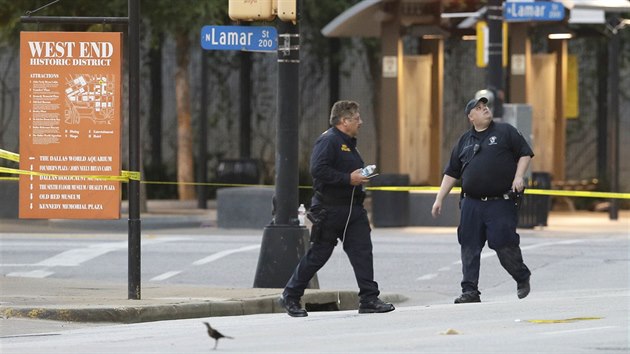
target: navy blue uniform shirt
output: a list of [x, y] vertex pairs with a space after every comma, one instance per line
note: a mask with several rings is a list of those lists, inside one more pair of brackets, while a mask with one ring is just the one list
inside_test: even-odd
[[[316, 141], [312, 152], [310, 166], [310, 171], [313, 178], [313, 187], [316, 192], [342, 200], [346, 199], [350, 201], [352, 194], [353, 187], [350, 183], [350, 174], [355, 170], [364, 167], [364, 163], [356, 147], [357, 142], [356, 138], [350, 137], [333, 126], [320, 135]], [[358, 195], [364, 193], [360, 187], [355, 190], [355, 199]], [[314, 195], [313, 201], [313, 205], [321, 203]]]
[[478, 133], [473, 127], [461, 136], [451, 155], [449, 162], [445, 170], [445, 174], [457, 179], [461, 178], [463, 192], [474, 197], [491, 197], [500, 196], [511, 188], [516, 171], [518, 160], [523, 156], [534, 156], [532, 150], [518, 130], [509, 124], [503, 123], [491, 122], [490, 126], [484, 131]]

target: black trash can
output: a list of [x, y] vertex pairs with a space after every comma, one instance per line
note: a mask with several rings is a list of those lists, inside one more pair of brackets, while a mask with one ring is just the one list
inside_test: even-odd
[[[547, 226], [549, 212], [551, 208], [551, 196], [547, 195], [536, 195], [534, 199], [535, 201], [535, 206], [536, 224], [539, 226]], [[550, 173], [544, 172], [532, 172], [532, 184], [530, 188], [539, 189], [543, 189], [550, 190], [552, 187], [552, 178]]]
[[[522, 198], [520, 207], [518, 213], [518, 228], [534, 228], [536, 225], [535, 204], [533, 195], [525, 194]], [[525, 184], [527, 186], [529, 185], [529, 181], [530, 180], [526, 179]]]
[[[540, 195], [524, 194], [519, 213], [519, 218], [518, 227], [523, 228], [533, 228], [537, 226], [548, 226], [548, 217], [551, 206], [551, 197], [547, 195]], [[525, 181], [527, 188], [534, 189], [551, 189], [551, 174], [546, 172], [533, 172], [531, 179]]]
[[[371, 192], [372, 206], [372, 222], [375, 227], [404, 227], [409, 225], [409, 191], [380, 191], [376, 190]], [[382, 174], [372, 178], [370, 185], [375, 187], [380, 186], [409, 186], [409, 176], [401, 174]]]
[[217, 177], [216, 179], [217, 183], [236, 184], [260, 184], [260, 174], [259, 161], [256, 159], [247, 159], [226, 159], [220, 160], [217, 169]]

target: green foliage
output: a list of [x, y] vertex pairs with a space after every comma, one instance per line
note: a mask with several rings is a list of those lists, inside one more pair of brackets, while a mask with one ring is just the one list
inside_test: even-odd
[[[191, 33], [198, 32], [200, 27], [205, 24], [221, 25], [230, 21], [227, 12], [228, 0], [192, 0], [182, 1], [162, 0], [140, 0], [140, 8], [141, 16], [163, 32], [178, 33]], [[20, 16], [26, 16], [28, 11], [32, 11], [52, 2], [54, 0], [0, 0], [0, 40], [16, 46], [19, 40], [19, 31], [24, 30], [78, 30], [87, 31], [95, 29], [100, 31], [103, 25], [97, 25], [39, 24], [20, 24]], [[35, 16], [65, 16], [126, 17], [128, 12], [128, 0], [109, 0], [105, 1], [85, 0], [62, 0], [31, 14]]]
[[167, 32], [180, 34], [184, 33], [199, 32], [201, 26], [206, 25], [223, 25], [230, 21], [227, 12], [228, 4], [228, 0], [191, 0], [175, 2], [171, 0], [141, 0], [141, 10], [142, 16], [148, 19], [151, 24], [159, 24], [155, 26]]
[[[100, 1], [78, 0], [62, 0], [52, 5], [53, 0], [22, 0], [18, 1], [12, 0], [0, 0], [0, 41], [6, 42], [15, 47], [19, 43], [19, 31], [50, 30], [78, 30], [87, 31], [96, 29], [100, 30], [104, 25], [80, 25], [58, 24], [28, 24], [20, 22], [20, 17], [29, 15], [36, 16], [80, 16], [85, 17], [89, 16], [108, 17], [119, 17], [127, 15], [127, 0], [109, 0], [105, 2]], [[48, 4], [52, 4], [50, 6], [44, 6]]]

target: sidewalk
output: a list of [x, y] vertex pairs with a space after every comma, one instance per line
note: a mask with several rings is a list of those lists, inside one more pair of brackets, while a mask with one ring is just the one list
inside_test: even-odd
[[[2, 277], [0, 281], [0, 314], [5, 318], [22, 318], [85, 322], [111, 322], [128, 323], [216, 316], [226, 316], [282, 312], [276, 301], [282, 289], [238, 288], [212, 288], [197, 286], [158, 284], [142, 284], [141, 300], [128, 300], [127, 283], [112, 284], [95, 281], [80, 281], [57, 279], [41, 279]], [[531, 233], [541, 237], [563, 234], [598, 233], [630, 234], [630, 211], [622, 210], [618, 221], [609, 221], [607, 213], [585, 212], [552, 212], [549, 217], [549, 226], [532, 230], [522, 230], [523, 234]], [[164, 227], [205, 227], [216, 230], [216, 208], [211, 204], [207, 210], [196, 209], [196, 201], [150, 201], [149, 212], [142, 215], [142, 227], [150, 229]], [[59, 230], [77, 229], [90, 230], [105, 225], [108, 231], [126, 231], [127, 224], [126, 215], [120, 220], [113, 221], [57, 220], [2, 220], [2, 232], [24, 232], [28, 233], [49, 232], [65, 232]], [[358, 297], [356, 291], [308, 290], [302, 300], [308, 310], [350, 310], [358, 308]], [[383, 293], [381, 299], [398, 304], [407, 300], [403, 295]], [[401, 232], [431, 233], [437, 228], [414, 227], [397, 229]], [[374, 232], [386, 229], [388, 233], [396, 230], [377, 228]]]
[[[58, 279], [40, 279], [4, 277], [2, 283], [0, 314], [5, 318], [23, 318], [83, 322], [109, 322], [130, 323], [218, 316], [229, 316], [281, 312], [285, 312], [276, 302], [282, 289], [241, 288], [212, 288], [192, 286], [147, 284], [142, 286], [141, 300], [128, 300], [127, 284], [116, 284], [93, 281], [74, 281]], [[308, 310], [350, 310], [358, 308], [358, 297], [356, 291], [309, 290], [308, 288], [302, 300]], [[385, 301], [397, 303], [405, 301], [405, 296], [384, 293], [380, 296]]]

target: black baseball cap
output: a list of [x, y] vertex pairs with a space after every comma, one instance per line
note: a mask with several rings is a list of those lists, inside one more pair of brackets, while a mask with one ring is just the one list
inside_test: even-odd
[[468, 116], [472, 110], [479, 102], [484, 102], [482, 103], [486, 104], [488, 103], [488, 99], [485, 97], [482, 97], [478, 98], [474, 98], [470, 100], [467, 104], [465, 108], [465, 112], [466, 116]]

